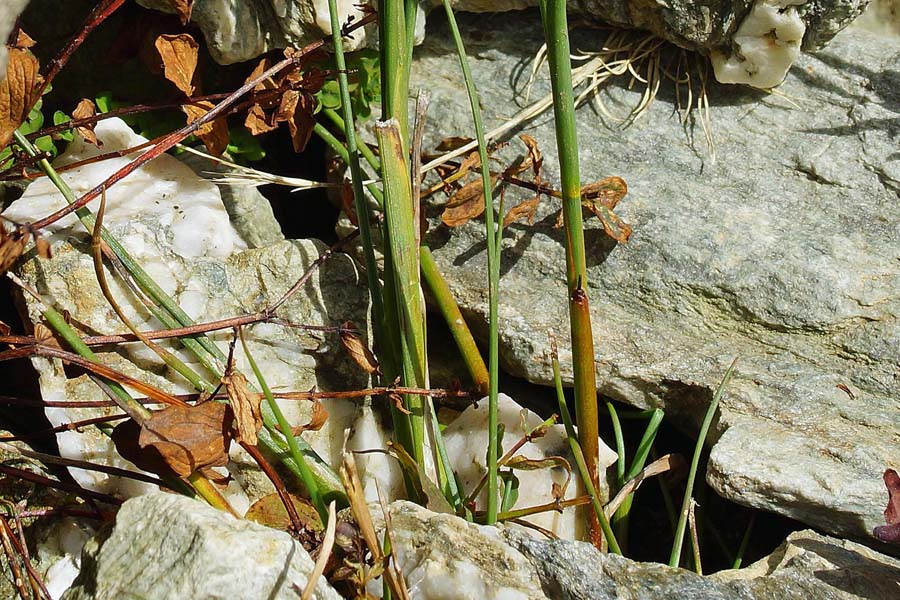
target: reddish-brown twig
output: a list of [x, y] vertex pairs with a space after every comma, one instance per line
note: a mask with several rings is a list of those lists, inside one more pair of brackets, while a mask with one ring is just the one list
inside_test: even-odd
[[41, 475], [36, 474], [26, 470], [2, 464], [0, 464], [0, 473], [56, 489], [58, 489], [72, 493], [82, 498], [96, 500], [110, 504], [120, 505], [122, 500], [109, 495], [85, 489], [76, 484], [51, 479]]

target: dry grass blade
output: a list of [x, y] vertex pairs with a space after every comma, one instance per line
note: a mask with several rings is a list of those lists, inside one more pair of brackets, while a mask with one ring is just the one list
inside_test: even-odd
[[343, 455], [340, 476], [350, 503], [350, 507], [363, 538], [367, 545], [375, 563], [384, 566], [384, 575], [393, 593], [398, 598], [407, 598], [405, 585], [402, 581], [402, 576], [392, 562], [385, 564], [385, 558], [368, 507], [352, 453], [345, 451]]
[[697, 505], [697, 501], [691, 498], [688, 514], [688, 525], [692, 541], [693, 556], [695, 571], [698, 575], [702, 575], [702, 568], [699, 541], [697, 527], [695, 510]]
[[651, 477], [659, 475], [672, 470], [683, 468], [685, 464], [683, 457], [679, 455], [668, 454], [661, 457], [647, 466], [625, 484], [611, 501], [607, 505], [604, 509], [605, 514], [610, 518], [615, 513], [626, 497], [635, 492], [645, 480]]
[[301, 595], [301, 600], [311, 600], [315, 591], [318, 581], [321, 576], [330, 557], [335, 540], [336, 524], [336, 506], [334, 500], [329, 504], [328, 511], [328, 520], [322, 544], [319, 550], [319, 555], [315, 563], [314, 568]]

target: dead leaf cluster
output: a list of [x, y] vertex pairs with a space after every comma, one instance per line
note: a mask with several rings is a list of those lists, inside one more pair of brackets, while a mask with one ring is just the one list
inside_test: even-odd
[[11, 142], [14, 132], [26, 121], [31, 110], [39, 98], [44, 79], [40, 73], [40, 64], [30, 49], [35, 42], [21, 30], [15, 43], [8, 47], [8, 63], [6, 75], [0, 83], [0, 149], [5, 148]]

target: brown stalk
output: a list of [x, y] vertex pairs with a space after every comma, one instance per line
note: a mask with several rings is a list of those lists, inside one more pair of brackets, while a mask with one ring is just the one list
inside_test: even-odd
[[6, 518], [0, 517], [0, 519], [3, 530], [4, 544], [7, 538], [21, 558], [25, 568], [33, 585], [37, 586], [40, 592], [46, 600], [51, 600], [52, 598], [41, 578], [31, 563], [29, 555], [17, 538], [11, 528]]
[[280, 477], [277, 472], [265, 458], [257, 447], [246, 442], [241, 442], [241, 445], [256, 462], [272, 483], [289, 516], [294, 534], [298, 536], [304, 531], [304, 527], [295, 506]]
[[13, 582], [22, 600], [29, 600], [30, 596], [26, 587], [19, 563], [19, 557], [14, 550], [10, 538], [8, 531], [8, 525], [4, 517], [0, 517], [0, 521], [3, 521], [3, 526], [0, 530], [0, 540], [7, 558], [7, 562], [13, 575]]
[[6, 465], [0, 464], [0, 473], [63, 491], [69, 492], [84, 499], [88, 499], [97, 500], [109, 504], [120, 505], [122, 500], [109, 495], [85, 489], [76, 484], [54, 480], [31, 472], [26, 470]]
[[[56, 427], [48, 428], [26, 434], [0, 437], [0, 442], [22, 441], [35, 438], [54, 435], [57, 433], [68, 431], [78, 431], [83, 428], [88, 426], [120, 420], [128, 418], [128, 415], [115, 415], [98, 417], [70, 422]], [[75, 405], [76, 408], [81, 408], [84, 403], [72, 402], [67, 402], [68, 405]], [[0, 399], [0, 403], [4, 402]]]

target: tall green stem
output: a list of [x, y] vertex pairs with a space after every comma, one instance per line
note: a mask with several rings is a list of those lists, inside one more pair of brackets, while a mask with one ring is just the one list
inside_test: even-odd
[[499, 298], [499, 249], [501, 232], [497, 233], [494, 221], [494, 210], [492, 198], [492, 187], [484, 129], [479, 100], [463, 43], [449, 0], [442, 0], [455, 43], [467, 91], [478, 144], [478, 150], [481, 163], [482, 187], [484, 193], [489, 293], [489, 351], [488, 355], [489, 393], [488, 445], [487, 462], [488, 474], [487, 489], [486, 521], [489, 525], [496, 522], [498, 511], [498, 465], [499, 451], [498, 428], [499, 352], [498, 302]]
[[[572, 347], [576, 412], [580, 445], [584, 453], [591, 479], [596, 488], [599, 481], [598, 465], [599, 447], [596, 381], [592, 330], [588, 298], [585, 287], [587, 279], [583, 231], [578, 148], [566, 8], [566, 0], [541, 0], [541, 9], [548, 52], [562, 192], [566, 247], [567, 280]], [[591, 518], [591, 536], [595, 543], [599, 541], [598, 522]]]

